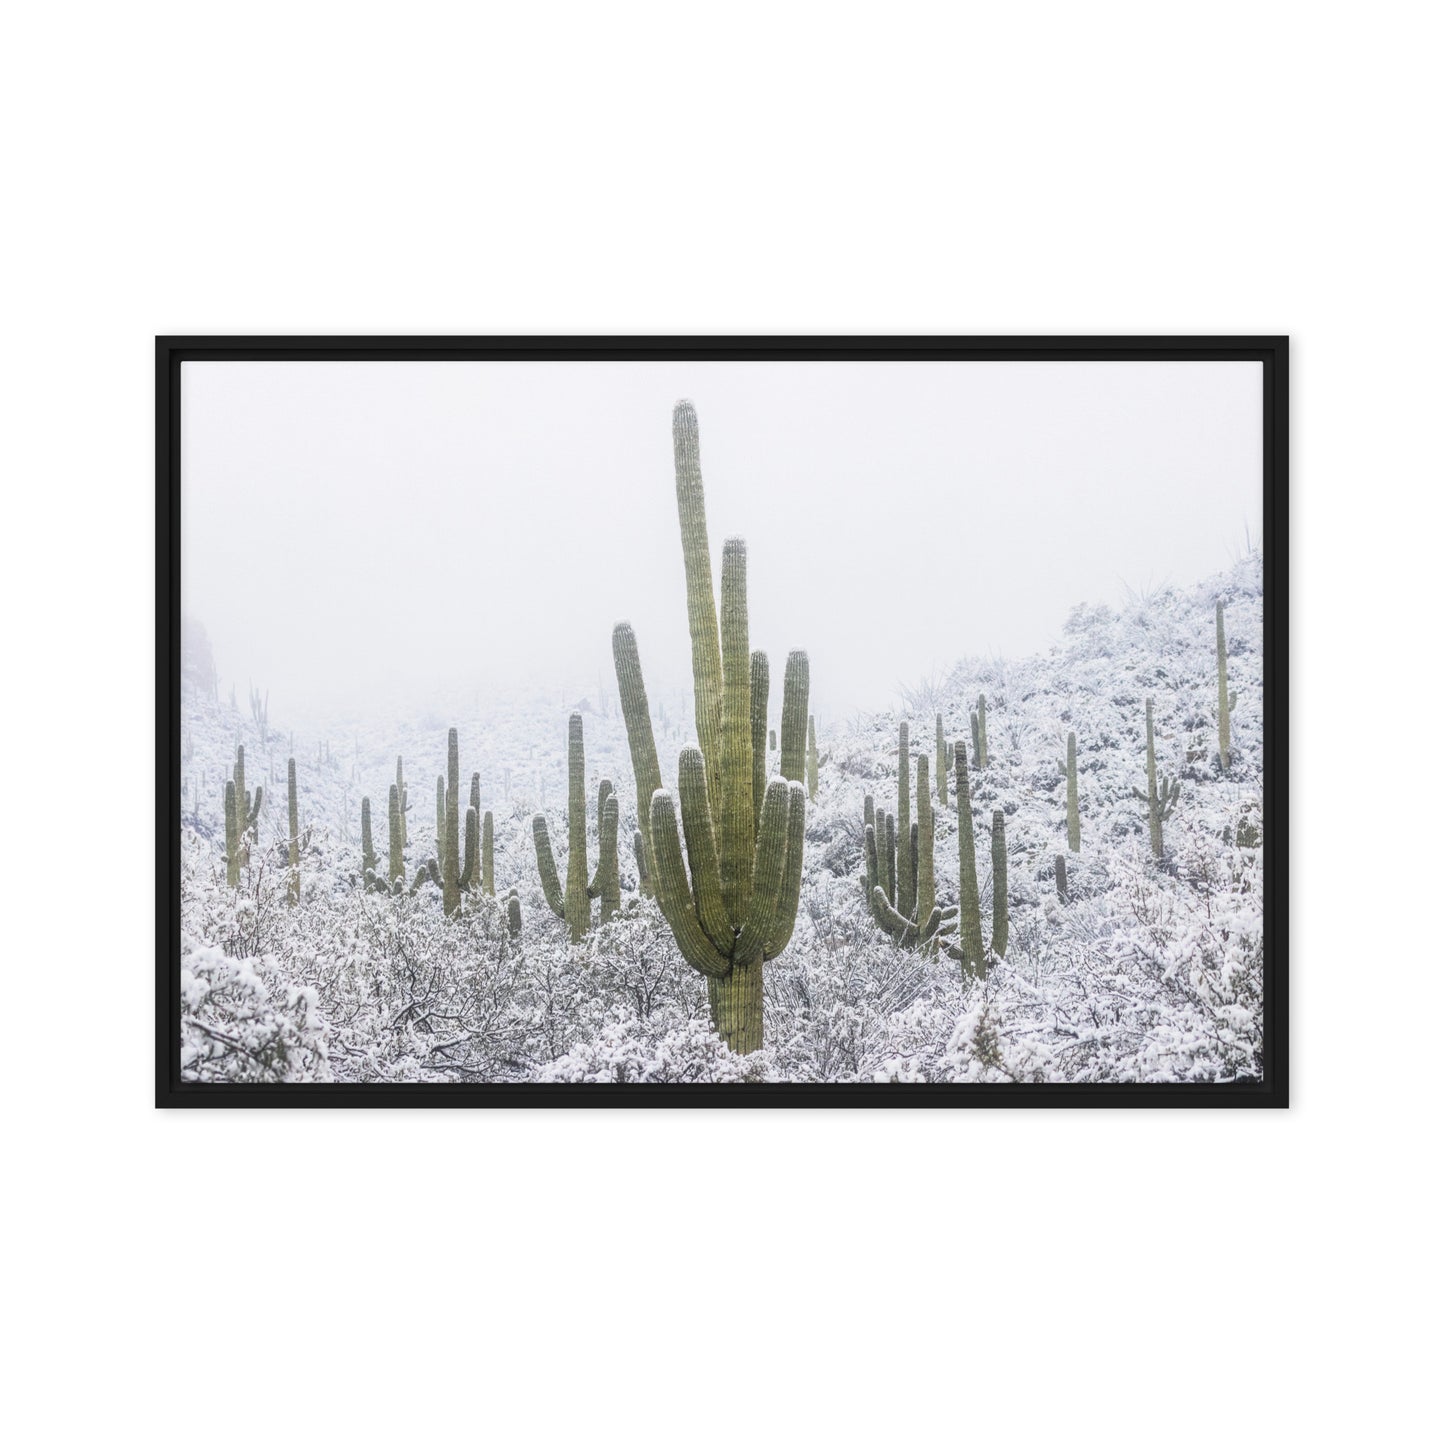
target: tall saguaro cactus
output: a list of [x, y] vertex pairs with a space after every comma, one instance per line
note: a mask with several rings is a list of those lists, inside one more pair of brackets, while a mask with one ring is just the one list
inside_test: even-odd
[[238, 810], [236, 804], [236, 788], [234, 779], [226, 779], [223, 791], [223, 801], [225, 836], [225, 857], [228, 888], [237, 889], [240, 883], [240, 831], [238, 825]]
[[1231, 746], [1230, 715], [1237, 701], [1237, 695], [1229, 690], [1227, 672], [1227, 654], [1224, 624], [1224, 605], [1222, 601], [1216, 601], [1216, 642], [1218, 685], [1218, 716], [1219, 750], [1221, 770], [1227, 772], [1231, 762]]
[[1151, 848], [1156, 861], [1165, 857], [1162, 825], [1172, 814], [1180, 796], [1181, 783], [1167, 774], [1159, 775], [1156, 771], [1152, 698], [1146, 698], [1146, 770], [1147, 792], [1134, 788], [1134, 796], [1146, 804]]
[[965, 975], [983, 976], [988, 962], [983, 947], [974, 832], [966, 746], [962, 740], [956, 740], [954, 746], [955, 768], [955, 787], [958, 807], [959, 875], [959, 944], [948, 951], [951, 957], [963, 963]]
[[300, 868], [296, 764], [294, 757], [288, 758], [287, 769], [288, 811], [288, 900], [293, 906], [300, 902]]
[[1060, 771], [1066, 780], [1066, 823], [1069, 851], [1079, 853], [1081, 846], [1077, 775], [1077, 742], [1075, 732], [1071, 730], [1067, 737], [1067, 762], [1060, 764]]
[[818, 786], [818, 758], [814, 718], [811, 714], [808, 719], [806, 766], [806, 783], [809, 800], [816, 801]]
[[613, 633], [614, 660], [638, 792], [640, 858], [653, 880], [662, 912], [687, 963], [707, 978], [713, 1023], [729, 1046], [743, 1054], [762, 1046], [762, 965], [786, 949], [795, 923], [801, 885], [805, 806], [804, 776], [808, 711], [808, 659], [804, 652], [791, 652], [784, 672], [780, 776], [766, 782], [759, 802], [757, 758], [766, 738], [766, 698], [753, 695], [767, 684], [767, 672], [749, 650], [745, 543], [731, 538], [723, 546], [720, 609], [714, 604], [695, 412], [690, 402], [678, 403], [673, 418], [677, 497], [686, 576], [698, 742], [680, 754], [677, 799], [663, 787], [637, 645], [631, 624], [619, 623]]
[[233, 773], [235, 788], [235, 809], [238, 834], [237, 847], [239, 865], [250, 866], [249, 844], [254, 838], [263, 799], [263, 787], [258, 784], [253, 795], [245, 786], [245, 747], [238, 743]]
[[977, 766], [985, 769], [988, 765], [987, 709], [985, 693], [980, 692], [973, 717], [976, 721], [974, 733]]
[[544, 895], [551, 910], [566, 921], [573, 943], [582, 941], [590, 925], [590, 899], [601, 898], [601, 921], [609, 921], [621, 903], [617, 846], [619, 810], [617, 796], [610, 780], [604, 778], [599, 788], [599, 863], [590, 882], [587, 873], [587, 833], [583, 721], [579, 712], [569, 717], [568, 774], [568, 841], [567, 880], [564, 892], [558, 873], [545, 814], [538, 812], [533, 819], [533, 838]]
[[401, 789], [394, 783], [389, 786], [388, 810], [389, 880], [393, 884], [405, 875], [404, 846], [404, 816], [401, 800]]
[[478, 872], [479, 822], [475, 808], [468, 806], [463, 825], [460, 812], [460, 776], [457, 728], [450, 728], [448, 735], [447, 773], [445, 779], [438, 778], [438, 804], [439, 810], [438, 859], [428, 861], [427, 871], [442, 890], [444, 914], [451, 915], [459, 909], [462, 893], [471, 889]]

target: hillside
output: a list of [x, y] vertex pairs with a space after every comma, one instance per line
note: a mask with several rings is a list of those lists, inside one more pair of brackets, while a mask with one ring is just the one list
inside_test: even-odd
[[[654, 903], [638, 899], [630, 846], [637, 798], [616, 696], [455, 697], [420, 713], [341, 721], [331, 738], [262, 729], [245, 708], [187, 686], [182, 713], [183, 1070], [204, 1079], [464, 1080], [1105, 1081], [1226, 1080], [1259, 1072], [1262, 1022], [1262, 576], [1255, 556], [1196, 586], [1074, 611], [1049, 653], [1013, 661], [963, 660], [946, 679], [914, 688], [905, 709], [819, 725], [819, 795], [808, 811], [801, 907], [790, 947], [765, 967], [765, 1048], [740, 1058], [710, 1029], [705, 982], [684, 963]], [[1009, 931], [1006, 955], [978, 980], [945, 955], [898, 948], [871, 918], [862, 890], [864, 794], [894, 806], [899, 723], [910, 724], [911, 755], [933, 759], [937, 713], [949, 739], [970, 739], [969, 710], [981, 692], [987, 700], [988, 765], [970, 774], [986, 938], [992, 879], [988, 827], [994, 809], [1006, 819]], [[513, 939], [497, 900], [476, 898], [445, 920], [435, 887], [393, 898], [358, 888], [360, 799], [370, 796], [376, 851], [386, 852], [386, 794], [401, 754], [410, 798], [408, 878], [435, 849], [435, 780], [445, 766], [448, 724], [458, 727], [462, 781], [478, 772], [483, 806], [495, 814], [497, 893], [518, 889], [523, 930]], [[623, 914], [574, 947], [543, 899], [532, 841], [532, 813], [544, 810], [560, 866], [566, 851], [566, 719], [581, 702], [586, 733], [590, 873], [598, 858], [596, 783], [609, 776], [621, 799]], [[226, 888], [221, 796], [239, 742], [246, 747], [247, 783], [266, 790], [251, 863], [238, 893]], [[1162, 866], [1151, 858], [1143, 804], [1145, 696], [1153, 697], [1158, 767], [1181, 782]], [[1055, 893], [1055, 855], [1066, 853], [1062, 762], [1067, 732], [1077, 733], [1081, 852], [1068, 855], [1068, 902]], [[1214, 601], [1226, 603], [1233, 736], [1226, 776], [1217, 762]], [[693, 739], [690, 698], [652, 700], [665, 787], [675, 784], [677, 751]], [[286, 755], [296, 756], [303, 853], [301, 905], [286, 906]], [[938, 811], [934, 855], [940, 902], [956, 903], [959, 887], [957, 814]]]

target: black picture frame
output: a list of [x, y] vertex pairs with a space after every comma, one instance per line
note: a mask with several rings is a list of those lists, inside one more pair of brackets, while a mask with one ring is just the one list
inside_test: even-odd
[[[1287, 1107], [1289, 1099], [1288, 960], [1288, 711], [1289, 705], [1288, 338], [1283, 336], [999, 337], [649, 337], [162, 336], [156, 338], [156, 770], [157, 786], [156, 1107], [845, 1107], [966, 1108], [989, 1107]], [[518, 1083], [298, 1084], [184, 1082], [180, 1077], [180, 866], [178, 749], [181, 696], [180, 642], [181, 368], [185, 361], [647, 360], [1256, 361], [1262, 363], [1263, 437], [1264, 683], [1265, 810], [1270, 820], [1268, 875], [1271, 902], [1265, 907], [1263, 1078], [1235, 1083], [842, 1084], [820, 1083], [607, 1085]]]

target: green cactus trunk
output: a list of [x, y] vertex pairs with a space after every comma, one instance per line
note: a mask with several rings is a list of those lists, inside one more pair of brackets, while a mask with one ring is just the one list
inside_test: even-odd
[[488, 810], [483, 814], [481, 829], [481, 892], [487, 896], [495, 898], [494, 861], [494, 821], [492, 812]]
[[518, 938], [522, 930], [522, 913], [520, 899], [514, 888], [509, 894], [506, 901], [507, 922], [509, 935], [514, 939]]
[[810, 714], [808, 721], [806, 768], [806, 781], [809, 801], [816, 801], [818, 786], [818, 759], [814, 718]]
[[995, 809], [992, 816], [993, 920], [993, 931], [991, 953], [1001, 959], [1006, 952], [1008, 932], [1007, 857], [1004, 812]]
[[394, 782], [389, 789], [388, 807], [389, 881], [394, 884], [405, 877], [405, 867], [402, 837], [403, 829], [400, 790]]
[[1081, 845], [1077, 774], [1077, 747], [1076, 734], [1070, 730], [1067, 741], [1066, 784], [1066, 819], [1068, 846], [1073, 853], [1080, 853]]
[[396, 773], [396, 786], [398, 791], [399, 805], [399, 834], [400, 844], [403, 854], [407, 845], [407, 834], [405, 817], [407, 809], [407, 793], [403, 773], [403, 760], [400, 754], [397, 758]]
[[294, 757], [288, 759], [287, 770], [288, 814], [288, 900], [293, 906], [299, 903], [301, 894], [300, 885], [300, 865], [296, 766]]
[[232, 890], [240, 887], [240, 832], [238, 824], [238, 811], [234, 778], [225, 782], [223, 793], [223, 804], [225, 827], [225, 856], [227, 884]]
[[1060, 902], [1065, 903], [1069, 901], [1066, 858], [1064, 854], [1057, 854], [1055, 861], [1055, 878], [1057, 895]]
[[361, 799], [361, 879], [363, 887], [368, 889], [373, 886], [378, 859], [374, 851], [370, 801], [368, 796]]
[[754, 839], [760, 822], [768, 775], [767, 716], [770, 684], [769, 665], [766, 653], [754, 650], [751, 656], [750, 692], [751, 724], [753, 822]]
[[989, 751], [987, 729], [987, 707], [985, 695], [981, 692], [977, 701], [977, 732], [976, 747], [978, 756], [977, 763], [980, 768], [987, 768], [989, 759]]
[[934, 857], [934, 817], [929, 782], [929, 766], [927, 757], [921, 754], [917, 761], [917, 811], [916, 906], [913, 915], [921, 922], [925, 922], [933, 912], [936, 905], [936, 895]]
[[1221, 771], [1228, 772], [1231, 761], [1230, 713], [1235, 702], [1228, 688], [1226, 639], [1224, 625], [1224, 605], [1220, 600], [1216, 605], [1216, 641], [1218, 684], [1218, 728]]
[[1156, 768], [1152, 698], [1146, 698], [1146, 775], [1147, 791], [1142, 792], [1137, 788], [1133, 789], [1134, 796], [1146, 804], [1151, 851], [1156, 860], [1162, 861], [1165, 856], [1162, 825], [1172, 814], [1180, 796], [1181, 786], [1179, 780], [1170, 778], [1167, 773], [1162, 776], [1162, 785]]
[[935, 767], [937, 782], [937, 794], [939, 807], [946, 810], [948, 806], [948, 771], [950, 760], [945, 739], [942, 713], [936, 714]]
[[899, 726], [897, 807], [896, 820], [897, 837], [901, 845], [897, 853], [897, 883], [895, 903], [898, 912], [906, 918], [912, 918], [917, 905], [916, 881], [909, 845], [911, 824], [910, 787], [909, 729], [906, 721]]
[[960, 880], [959, 946], [950, 954], [963, 962], [965, 975], [981, 976], [986, 967], [981, 928], [980, 905], [971, 799], [968, 778], [968, 762], [966, 745], [960, 740], [955, 740], [955, 788], [958, 806], [959, 823], [958, 827]]

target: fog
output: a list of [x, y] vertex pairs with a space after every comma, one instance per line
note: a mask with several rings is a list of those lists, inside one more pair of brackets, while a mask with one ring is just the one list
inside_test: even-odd
[[682, 396], [697, 405], [715, 579], [724, 537], [748, 539], [751, 643], [770, 652], [777, 687], [789, 648], [811, 653], [814, 712], [825, 718], [894, 703], [899, 688], [971, 654], [1019, 655], [1049, 647], [1074, 603], [1120, 600], [1126, 588], [1193, 581], [1225, 565], [1261, 527], [1261, 378], [1258, 363], [536, 362], [185, 363], [182, 384], [182, 608], [208, 628], [224, 686], [269, 688], [273, 718], [286, 722], [441, 698], [463, 687], [501, 692], [539, 684], [576, 697], [613, 685], [610, 637], [617, 619], [633, 621], [651, 692], [691, 684], [684, 587], [673, 479], [670, 408]]

